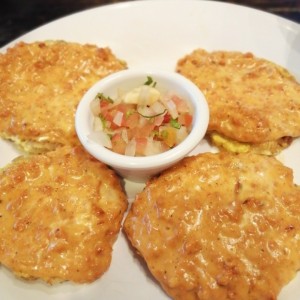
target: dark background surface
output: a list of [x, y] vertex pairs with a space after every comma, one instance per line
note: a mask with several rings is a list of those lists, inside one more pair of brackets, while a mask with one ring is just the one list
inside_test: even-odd
[[[0, 8], [0, 48], [14, 39], [27, 32], [49, 22], [82, 10], [97, 7], [103, 5], [121, 2], [123, 2], [119, 0], [2, 0]], [[272, 13], [288, 19], [298, 23], [300, 23], [300, 0], [238, 0], [234, 1], [222, 1], [225, 2], [234, 3], [258, 9]]]

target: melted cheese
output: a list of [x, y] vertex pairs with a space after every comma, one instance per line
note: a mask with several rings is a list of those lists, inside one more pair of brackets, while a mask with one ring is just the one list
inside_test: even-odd
[[263, 143], [259, 143], [255, 144], [251, 143], [238, 142], [223, 136], [215, 132], [208, 134], [208, 135], [213, 145], [217, 146], [220, 149], [226, 150], [230, 152], [237, 153], [244, 153], [251, 152], [266, 155], [275, 155], [282, 151], [282, 150], [286, 148], [292, 143], [293, 139], [292, 137], [284, 137], [279, 139], [275, 141], [268, 141]]
[[242, 143], [235, 141], [229, 139], [224, 137], [219, 134], [215, 133], [211, 133], [210, 137], [214, 145], [218, 146], [217, 147], [226, 149], [228, 151], [238, 153], [244, 153], [249, 152], [250, 148], [250, 144], [248, 143]]

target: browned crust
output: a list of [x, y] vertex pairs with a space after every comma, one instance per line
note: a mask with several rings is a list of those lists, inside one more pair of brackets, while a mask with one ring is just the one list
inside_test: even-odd
[[266, 300], [275, 299], [283, 286], [293, 278], [300, 266], [300, 242], [299, 238], [300, 222], [300, 188], [294, 185], [292, 171], [273, 158], [249, 153], [233, 155], [227, 152], [217, 154], [207, 153], [187, 158], [158, 177], [151, 180], [135, 200], [124, 223], [125, 232], [134, 247], [145, 260], [151, 272], [170, 296], [174, 299], [193, 299], [209, 300], [213, 299]]
[[210, 112], [209, 132], [215, 131], [228, 138], [237, 141], [257, 144], [277, 140], [283, 137], [300, 137], [300, 85], [287, 70], [272, 62], [265, 59], [255, 57], [252, 53], [243, 53], [235, 51], [215, 51], [209, 52], [203, 49], [198, 49], [178, 60], [177, 71], [192, 80], [204, 93], [208, 101]]
[[127, 207], [127, 200], [118, 178], [112, 170], [86, 153], [81, 147], [71, 148], [67, 146], [46, 154], [34, 155], [19, 158], [4, 168], [0, 174], [0, 263], [10, 269], [18, 276], [28, 279], [40, 279], [49, 283], [53, 283], [68, 280], [79, 283], [87, 283], [96, 280], [108, 269], [111, 261], [113, 244], [118, 235], [123, 217]]
[[98, 80], [111, 73], [126, 68], [126, 64], [115, 56], [109, 48], [100, 48], [95, 45], [74, 43], [62, 41], [48, 41], [29, 43], [21, 42], [8, 49], [6, 53], [0, 55], [0, 136], [14, 141], [26, 151], [36, 153], [52, 150], [61, 145], [78, 144], [74, 126], [74, 116], [76, 108], [83, 94]]

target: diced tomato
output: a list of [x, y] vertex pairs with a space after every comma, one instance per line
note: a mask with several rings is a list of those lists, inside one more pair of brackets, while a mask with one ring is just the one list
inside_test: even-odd
[[110, 124], [110, 129], [115, 130], [121, 128], [119, 126], [112, 122]]
[[164, 122], [164, 124], [169, 123], [171, 119], [171, 115], [168, 113], [167, 112], [164, 116], [163, 124]]
[[113, 122], [114, 116], [108, 109], [107, 111], [101, 114], [102, 115], [102, 119], [105, 127], [105, 129], [112, 129], [114, 130], [118, 128], [118, 126], [116, 126]]
[[185, 116], [185, 125], [187, 128], [191, 126], [193, 119], [192, 115], [190, 113], [186, 113]]
[[103, 96], [97, 105], [96, 110], [92, 111], [95, 117], [99, 117], [99, 105], [100, 107], [100, 118], [104, 125], [103, 130], [107, 137], [112, 136], [110, 141], [112, 145], [112, 151], [122, 154], [139, 156], [150, 155], [166, 151], [179, 143], [185, 138], [189, 131], [193, 119], [187, 102], [176, 95], [168, 95], [160, 99], [150, 107], [150, 105], [140, 104], [124, 103], [120, 98], [115, 102], [111, 99]]
[[178, 118], [178, 122], [182, 125], [188, 128], [192, 123], [193, 118], [191, 114], [189, 113], [183, 113], [185, 114], [180, 114]]
[[151, 122], [147, 122], [147, 123], [143, 125], [143, 126], [139, 128], [137, 135], [139, 137], [149, 137], [154, 130], [155, 126], [155, 124]]
[[172, 101], [175, 103], [178, 113], [182, 113], [189, 112], [189, 108], [187, 102], [182, 99], [176, 95], [173, 95], [172, 97]]
[[121, 112], [126, 113], [127, 109], [126, 110], [126, 105], [123, 103], [121, 103], [119, 104], [115, 106], [114, 105], [114, 110], [120, 111]]
[[126, 143], [123, 139], [120, 132], [114, 134], [111, 140], [112, 144], [112, 150], [117, 153], [122, 154], [126, 153], [125, 152], [125, 149], [127, 144]]
[[110, 103], [107, 101], [99, 101], [101, 113], [103, 114], [111, 107], [111, 103]]
[[153, 122], [155, 126], [160, 126], [164, 121], [164, 115], [159, 115], [161, 116], [158, 116], [154, 118], [154, 122]]
[[135, 137], [136, 143], [136, 154], [137, 156], [141, 156], [145, 155], [145, 150], [147, 146], [147, 142], [148, 142], [147, 138], [143, 137], [137, 137], [136, 139]]
[[138, 129], [137, 127], [133, 127], [135, 128], [131, 128], [127, 129], [127, 131], [128, 139], [130, 140], [132, 139], [137, 135]]
[[111, 126], [110, 128], [114, 130], [117, 129], [118, 129], [123, 126], [124, 126], [125, 122], [126, 121], [124, 115], [121, 121], [121, 124], [117, 124], [114, 122], [115, 118], [118, 113], [123, 113], [117, 109], [112, 109], [114, 110], [108, 111], [108, 112], [104, 117], [107, 121], [111, 122]]
[[130, 114], [126, 117], [125, 118], [124, 126], [126, 126], [126, 127], [131, 129], [136, 127], [139, 122], [140, 115], [137, 113], [134, 113]]
[[132, 104], [121, 103], [117, 105], [113, 108], [124, 113], [125, 116], [127, 112], [131, 110], [136, 110], [135, 106], [136, 105]]

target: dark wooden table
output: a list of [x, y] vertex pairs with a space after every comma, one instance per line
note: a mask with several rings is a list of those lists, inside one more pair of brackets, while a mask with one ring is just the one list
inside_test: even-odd
[[[0, 17], [0, 47], [23, 34], [37, 27], [55, 19], [86, 9], [96, 7], [102, 5], [122, 2], [122, 0], [40, 0], [1, 0]], [[259, 9], [278, 15], [296, 22], [300, 24], [300, 0], [237, 0], [235, 1], [222, 1], [227, 2], [234, 3]]]

